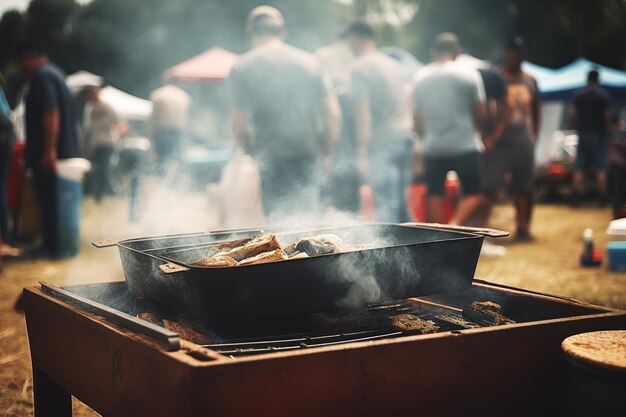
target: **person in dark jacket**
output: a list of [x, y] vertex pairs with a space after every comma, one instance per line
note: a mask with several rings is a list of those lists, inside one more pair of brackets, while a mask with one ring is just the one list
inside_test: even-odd
[[27, 166], [32, 170], [35, 188], [41, 209], [43, 240], [43, 255], [55, 257], [59, 256], [58, 237], [57, 167], [57, 160], [79, 156], [75, 117], [73, 110], [71, 94], [64, 80], [65, 76], [57, 66], [49, 62], [47, 55], [36, 45], [26, 42], [19, 46], [17, 56], [22, 72], [30, 81], [25, 97], [26, 157]]

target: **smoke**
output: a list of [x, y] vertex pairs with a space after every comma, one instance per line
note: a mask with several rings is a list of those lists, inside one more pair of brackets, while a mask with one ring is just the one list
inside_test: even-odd
[[329, 274], [329, 279], [342, 281], [349, 284], [349, 288], [345, 296], [337, 301], [337, 307], [344, 308], [358, 308], [369, 304], [387, 302], [397, 298], [400, 293], [407, 297], [406, 290], [420, 278], [413, 260], [413, 255], [394, 234], [394, 227], [362, 224], [354, 229], [349, 229], [348, 233], [342, 233], [346, 249], [354, 251], [338, 258], [337, 269]]

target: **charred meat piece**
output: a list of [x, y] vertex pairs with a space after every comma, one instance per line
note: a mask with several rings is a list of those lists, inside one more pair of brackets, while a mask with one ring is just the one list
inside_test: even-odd
[[293, 243], [283, 248], [283, 251], [290, 257], [291, 257], [295, 254], [300, 253], [296, 248], [296, 243]]
[[463, 329], [476, 328], [481, 327], [477, 324], [469, 321], [463, 318], [458, 316], [450, 315], [444, 314], [446, 315], [438, 315], [434, 316], [437, 320], [463, 328]]
[[422, 334], [430, 333], [434, 333], [438, 331], [440, 327], [429, 321], [424, 320], [414, 315], [410, 314], [401, 314], [390, 317], [391, 322], [390, 323], [391, 325], [399, 330], [403, 331], [412, 332], [418, 332]]
[[169, 330], [177, 333], [182, 339], [198, 344], [202, 345], [211, 343], [211, 339], [204, 334], [196, 330], [190, 325], [186, 323], [179, 321], [175, 321], [163, 319], [163, 327]]
[[243, 246], [249, 243], [258, 237], [263, 235], [254, 236], [225, 242], [224, 242], [211, 246], [207, 254], [207, 257], [212, 257], [220, 253], [225, 252], [237, 247]]
[[232, 258], [237, 261], [241, 261], [255, 256], [265, 252], [269, 252], [281, 249], [281, 247], [275, 235], [270, 233], [266, 233], [254, 237], [242, 244], [231, 248], [223, 248], [224, 250], [212, 256], [213, 248], [209, 251], [209, 257], [216, 256], [226, 256]]
[[193, 262], [190, 264], [194, 266], [209, 267], [226, 267], [235, 266], [238, 264], [237, 261], [230, 257], [226, 256], [216, 256], [214, 257], [201, 259]]
[[285, 260], [289, 259], [287, 255], [280, 249], [269, 252], [265, 252], [249, 258], [243, 260], [239, 262], [239, 266], [243, 266], [248, 265], [265, 263]]
[[324, 234], [301, 239], [296, 245], [296, 249], [301, 252], [307, 253], [310, 256], [316, 256], [342, 252], [342, 239], [338, 236], [330, 234]]
[[159, 326], [163, 326], [163, 321], [155, 314], [151, 312], [144, 312], [137, 314], [137, 318]]
[[489, 301], [474, 301], [465, 307], [462, 312], [463, 317], [482, 326], [492, 326], [508, 324], [516, 323], [502, 314], [502, 308], [499, 304]]

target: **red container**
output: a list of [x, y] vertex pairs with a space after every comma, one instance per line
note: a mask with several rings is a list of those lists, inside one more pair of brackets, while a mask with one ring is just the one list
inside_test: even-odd
[[10, 165], [9, 172], [8, 188], [7, 192], [9, 209], [13, 212], [17, 212], [20, 208], [22, 184], [24, 167], [24, 154], [25, 144], [21, 142], [17, 142], [14, 146], [13, 153]]
[[[428, 222], [427, 197], [427, 186], [423, 183], [410, 185], [407, 190], [407, 201], [409, 213], [415, 221], [424, 222]], [[457, 178], [448, 177], [445, 184], [445, 195], [443, 219], [443, 223], [449, 223], [457, 207], [459, 196], [459, 182]]]

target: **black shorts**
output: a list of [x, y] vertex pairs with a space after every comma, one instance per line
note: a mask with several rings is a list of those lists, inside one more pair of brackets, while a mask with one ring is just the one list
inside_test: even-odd
[[584, 131], [578, 132], [579, 140], [577, 147], [577, 152], [575, 166], [578, 171], [586, 172], [590, 172], [595, 170], [600, 171], [606, 171], [608, 168], [608, 144], [607, 135], [602, 132]]
[[439, 196], [444, 195], [446, 178], [449, 171], [455, 171], [459, 177], [463, 190], [466, 195], [479, 194], [484, 192], [486, 183], [485, 166], [484, 156], [477, 151], [451, 157], [435, 157], [425, 156], [424, 160], [425, 172], [425, 181], [427, 185], [429, 195]]
[[486, 156], [487, 176], [487, 193], [493, 197], [505, 184], [506, 173], [510, 173], [510, 180], [509, 189], [511, 193], [519, 193], [532, 191], [534, 183], [534, 145], [529, 139], [525, 141], [520, 141], [516, 143], [497, 146]]

